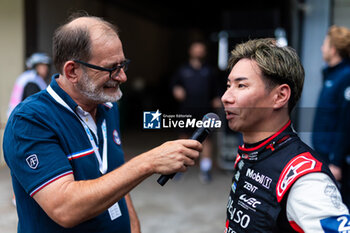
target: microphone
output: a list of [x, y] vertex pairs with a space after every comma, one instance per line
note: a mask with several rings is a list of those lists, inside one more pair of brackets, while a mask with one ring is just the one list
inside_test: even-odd
[[[215, 127], [215, 122], [219, 120], [221, 120], [220, 119], [217, 114], [213, 113], [208, 113], [202, 118], [203, 126], [197, 129], [193, 134], [190, 139], [192, 139], [196, 140], [201, 143], [202, 143]], [[176, 174], [177, 173], [173, 173], [173, 174], [166, 175], [162, 175], [158, 178], [157, 182], [162, 186], [166, 185], [165, 184], [168, 180], [173, 178]]]

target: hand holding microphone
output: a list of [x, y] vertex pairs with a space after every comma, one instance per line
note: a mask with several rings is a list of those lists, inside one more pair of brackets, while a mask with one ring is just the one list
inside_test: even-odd
[[[208, 113], [203, 117], [202, 121], [206, 123], [203, 123], [203, 127], [199, 128], [195, 131], [191, 137], [191, 139], [197, 140], [198, 142], [202, 143], [211, 132], [213, 130], [214, 126], [214, 124], [210, 124], [220, 120], [218, 116], [214, 113]], [[158, 178], [157, 182], [161, 185], [164, 186], [164, 185], [168, 180], [173, 178], [174, 177], [176, 173], [172, 173], [174, 174], [166, 175], [162, 175]]]

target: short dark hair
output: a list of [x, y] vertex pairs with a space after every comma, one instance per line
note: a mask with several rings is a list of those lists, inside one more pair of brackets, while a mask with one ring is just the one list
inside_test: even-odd
[[61, 74], [63, 74], [63, 67], [66, 61], [77, 59], [76, 60], [88, 61], [91, 57], [91, 43], [90, 34], [88, 26], [81, 26], [71, 27], [67, 25], [76, 19], [83, 17], [91, 18], [95, 19], [105, 26], [104, 29], [114, 31], [118, 36], [118, 30], [116, 26], [110, 23], [99, 17], [90, 16], [85, 13], [82, 15], [80, 11], [78, 14], [76, 13], [70, 16], [65, 24], [56, 29], [53, 36], [53, 62], [57, 71]]
[[263, 80], [267, 89], [270, 90], [277, 85], [288, 84], [291, 90], [291, 96], [288, 103], [289, 114], [291, 112], [299, 99], [300, 99], [303, 87], [305, 73], [299, 57], [294, 49], [288, 46], [282, 47], [278, 46], [275, 39], [269, 38], [264, 39], [260, 39], [250, 40], [244, 43], [236, 45], [236, 46], [231, 52], [231, 56], [229, 62], [229, 67], [231, 70], [238, 61], [244, 58], [250, 59], [255, 61], [261, 70], [263, 76]]
[[90, 56], [91, 46], [88, 29], [86, 28], [80, 28], [68, 29], [64, 26], [60, 26], [56, 31], [53, 38], [53, 62], [57, 71], [63, 75], [63, 67], [65, 62], [71, 60], [75, 59], [84, 61], [89, 60]]

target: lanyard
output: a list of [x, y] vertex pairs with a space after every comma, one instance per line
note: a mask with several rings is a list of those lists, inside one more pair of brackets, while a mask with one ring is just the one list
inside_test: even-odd
[[48, 93], [50, 94], [52, 98], [54, 98], [57, 102], [70, 111], [76, 116], [84, 128], [85, 131], [88, 138], [93, 149], [99, 164], [99, 169], [102, 174], [106, 173], [108, 168], [107, 159], [107, 133], [106, 120], [104, 119], [101, 126], [103, 138], [103, 152], [102, 159], [99, 150], [96, 144], [92, 134], [88, 125], [76, 114], [60, 96], [54, 91], [50, 85], [47, 88]]

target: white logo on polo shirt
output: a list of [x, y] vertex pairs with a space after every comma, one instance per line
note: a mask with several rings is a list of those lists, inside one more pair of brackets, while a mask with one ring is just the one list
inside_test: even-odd
[[38, 158], [36, 154], [33, 154], [29, 156], [26, 159], [26, 161], [29, 167], [33, 169], [36, 169], [39, 163], [39, 162]]
[[345, 100], [350, 101], [350, 87], [347, 87], [344, 92], [344, 96]]
[[113, 133], [113, 138], [114, 142], [118, 145], [121, 145], [121, 141], [118, 133], [117, 130], [114, 130]]

